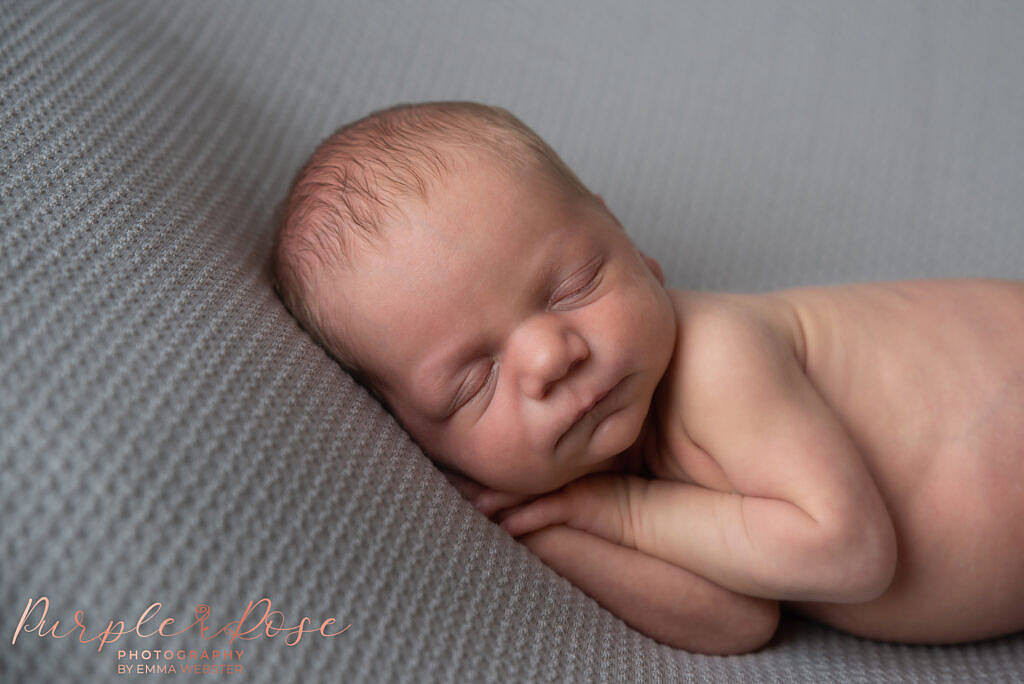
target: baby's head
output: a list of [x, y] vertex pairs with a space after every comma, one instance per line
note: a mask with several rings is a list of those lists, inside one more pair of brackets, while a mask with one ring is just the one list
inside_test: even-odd
[[638, 251], [599, 196], [593, 195], [543, 141], [506, 110], [466, 101], [395, 106], [344, 126], [319, 145], [295, 179], [279, 214], [274, 269], [277, 288], [291, 312], [322, 346], [388, 407], [430, 457], [492, 488], [529, 494], [550, 491], [584, 474], [611, 469], [638, 438], [647, 418], [653, 394], [670, 361], [676, 333], [674, 312], [657, 263]]

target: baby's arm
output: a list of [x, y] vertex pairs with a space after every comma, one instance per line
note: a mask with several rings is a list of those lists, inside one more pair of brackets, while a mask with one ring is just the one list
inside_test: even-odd
[[[737, 594], [670, 563], [566, 525], [552, 525], [522, 536], [518, 539], [543, 561], [628, 624], [650, 637], [670, 646], [696, 652], [722, 655], [748, 652], [763, 646], [775, 632], [779, 613], [778, 603]], [[489, 517], [502, 507], [530, 497], [489, 490], [456, 472], [440, 467], [442, 471], [463, 496], [472, 501]]]
[[554, 525], [522, 536], [518, 539], [543, 561], [632, 627], [658, 641], [673, 647], [696, 652], [721, 655], [750, 652], [761, 647], [774, 635], [780, 610], [777, 602], [745, 596], [723, 588], [687, 570], [634, 549], [613, 543], [587, 532], [562, 525]]
[[573, 482], [556, 493], [510, 511], [501, 523], [512, 535], [561, 522], [669, 561], [737, 592], [775, 599], [844, 602], [866, 601], [881, 594], [891, 581], [896, 561], [895, 531], [880, 494], [857, 449], [836, 417], [812, 385], [790, 349], [755, 320], [742, 313], [727, 311], [690, 325], [688, 352], [675, 376], [682, 379], [669, 415], [678, 416], [691, 438], [720, 465], [736, 491], [726, 493], [674, 481], [595, 473]]

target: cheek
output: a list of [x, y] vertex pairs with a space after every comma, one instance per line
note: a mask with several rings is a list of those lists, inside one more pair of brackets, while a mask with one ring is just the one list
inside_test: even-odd
[[474, 445], [477, 450], [486, 449], [490, 453], [495, 455], [496, 460], [508, 460], [524, 449], [529, 431], [520, 412], [522, 408], [511, 385], [503, 377], [503, 382], [496, 390], [487, 411], [474, 426]]
[[676, 322], [675, 313], [668, 292], [662, 288], [657, 288], [649, 293], [644, 307], [641, 312], [639, 324], [642, 330], [647, 330], [653, 347], [660, 349], [665, 355], [670, 354], [674, 344], [676, 332]]
[[595, 321], [604, 332], [605, 342], [620, 353], [627, 353], [631, 355], [649, 355], [654, 348], [661, 348], [660, 342], [669, 328], [667, 319], [661, 302], [654, 292], [640, 288], [626, 288], [601, 302], [601, 307], [595, 310]]
[[464, 452], [459, 460], [464, 464], [464, 470], [480, 482], [494, 489], [507, 489], [511, 486], [521, 486], [523, 478], [531, 479], [534, 475], [531, 461], [527, 456], [528, 450], [522, 448], [522, 436], [504, 426], [491, 425], [487, 426], [480, 425], [472, 437], [463, 444]]
[[621, 370], [642, 370], [653, 379], [659, 379], [667, 367], [674, 347], [675, 335], [675, 317], [667, 292], [648, 288], [637, 288], [617, 294], [614, 300], [609, 300], [600, 313], [600, 323], [593, 328], [594, 334], [592, 338], [604, 351], [603, 357], [614, 364], [622, 364]]
[[508, 462], [513, 460], [524, 438], [524, 428], [509, 400], [503, 388], [499, 388], [485, 414], [460, 433], [457, 445], [453, 445], [458, 449], [461, 458], [484, 463], [489, 469], [503, 470]]

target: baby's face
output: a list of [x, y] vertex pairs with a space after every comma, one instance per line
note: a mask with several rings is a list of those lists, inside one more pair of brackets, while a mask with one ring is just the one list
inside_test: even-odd
[[357, 272], [336, 276], [324, 300], [346, 305], [335, 310], [356, 321], [352, 340], [357, 357], [381, 379], [380, 391], [394, 413], [427, 454], [492, 488], [529, 494], [549, 491], [583, 475], [614, 467], [620, 454], [637, 441], [657, 386], [669, 362], [676, 335], [674, 310], [659, 277], [607, 210], [559, 196], [536, 179], [524, 178], [513, 182], [483, 161], [474, 163], [472, 171], [447, 180], [442, 192], [431, 195], [430, 206], [403, 207], [409, 221], [389, 228], [385, 246], [358, 256]]

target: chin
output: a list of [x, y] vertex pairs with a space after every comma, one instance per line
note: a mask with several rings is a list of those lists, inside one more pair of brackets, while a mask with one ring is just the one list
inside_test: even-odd
[[603, 462], [613, 458], [633, 445], [639, 437], [643, 424], [647, 412], [640, 412], [634, 404], [621, 409], [605, 418], [597, 427], [590, 438], [590, 446], [595, 456]]
[[507, 491], [524, 495], [541, 495], [553, 492], [559, 489], [583, 474], [581, 474], [571, 476], [563, 475], [549, 478], [542, 482], [537, 480], [534, 480], [526, 486], [512, 488], [508, 488]]

